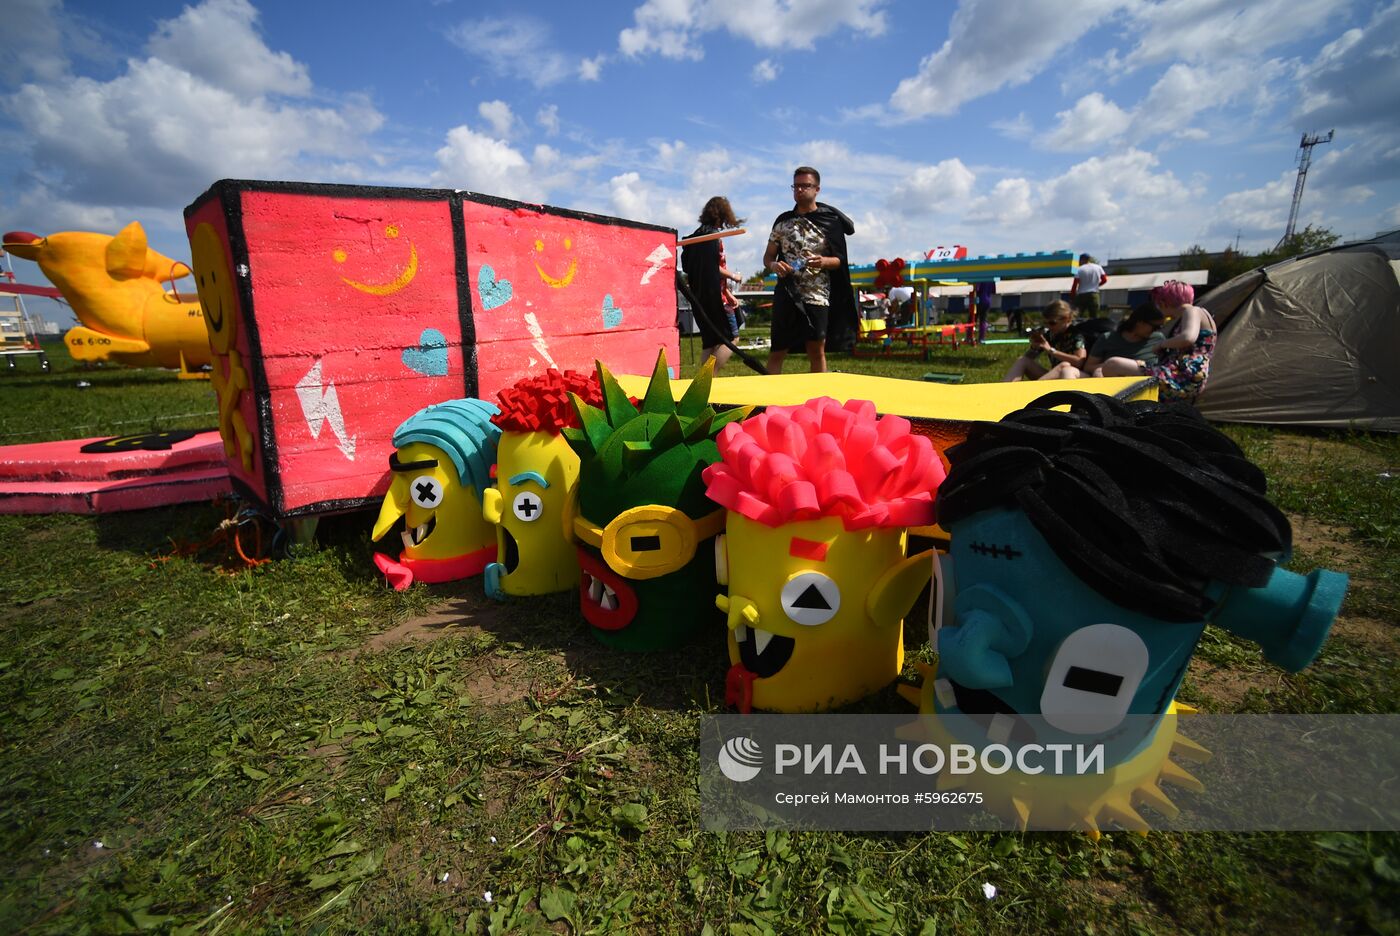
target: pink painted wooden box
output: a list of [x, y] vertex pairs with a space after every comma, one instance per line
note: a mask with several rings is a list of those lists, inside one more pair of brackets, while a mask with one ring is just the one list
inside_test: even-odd
[[222, 180], [185, 209], [198, 287], [215, 354], [213, 382], [220, 398], [220, 425], [234, 487], [281, 518], [357, 508], [377, 501], [387, 488], [391, 435], [400, 422], [430, 403], [469, 396], [494, 402], [497, 391], [548, 367], [590, 370], [597, 358], [619, 373], [649, 373], [660, 349], [679, 361], [675, 285], [676, 231], [607, 217], [456, 191]]

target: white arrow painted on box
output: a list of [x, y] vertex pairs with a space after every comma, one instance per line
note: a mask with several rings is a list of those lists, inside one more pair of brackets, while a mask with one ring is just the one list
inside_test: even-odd
[[643, 274], [640, 281], [640, 285], [647, 285], [656, 272], [672, 257], [671, 251], [663, 245], [659, 245], [645, 258], [651, 265]]
[[348, 460], [354, 461], [356, 446], [356, 438], [347, 436], [345, 422], [334, 383], [325, 384], [323, 389], [321, 362], [319, 358], [304, 377], [296, 384], [295, 389], [312, 436], [318, 439], [323, 424], [329, 422], [331, 429], [338, 441], [338, 447]]

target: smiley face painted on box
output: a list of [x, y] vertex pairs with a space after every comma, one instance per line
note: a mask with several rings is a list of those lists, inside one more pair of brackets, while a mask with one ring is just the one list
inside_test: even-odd
[[724, 432], [718, 441], [723, 461], [706, 470], [707, 493], [728, 509], [727, 531], [719, 551], [719, 578], [728, 589], [715, 602], [728, 615], [730, 668], [725, 699], [745, 713], [751, 709], [786, 712], [821, 711], [859, 700], [893, 681], [902, 666], [902, 620], [930, 578], [930, 554], [905, 558], [906, 528], [933, 522], [933, 494], [944, 472], [928, 438], [911, 435], [909, 423], [897, 417], [878, 418], [872, 403], [821, 398], [797, 407], [775, 407]]
[[489, 483], [489, 466], [494, 462], [499, 431], [489, 420], [497, 411], [493, 405], [468, 398], [427, 407], [398, 427], [393, 438], [396, 450], [389, 458], [391, 481], [371, 537], [378, 542], [402, 519], [404, 524], [402, 553], [393, 574], [379, 558], [376, 562], [397, 587], [405, 587], [413, 581], [441, 582], [480, 574], [495, 553], [496, 530], [482, 515], [480, 493]]
[[217, 354], [226, 355], [234, 348], [237, 336], [238, 318], [232, 273], [222, 240], [212, 225], [200, 222], [191, 235], [191, 259], [200, 305], [208, 331], [211, 348]]

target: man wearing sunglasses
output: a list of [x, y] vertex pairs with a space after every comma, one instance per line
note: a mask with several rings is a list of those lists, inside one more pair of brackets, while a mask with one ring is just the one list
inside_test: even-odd
[[794, 207], [778, 216], [772, 228], [764, 258], [765, 268], [778, 276], [779, 285], [774, 294], [771, 348], [767, 364], [768, 374], [779, 374], [788, 351], [806, 350], [813, 374], [827, 371], [825, 352], [829, 334], [837, 348], [848, 335], [853, 341], [856, 315], [846, 259], [845, 236], [854, 233], [854, 225], [843, 212], [817, 201], [821, 176], [815, 168], [801, 166], [794, 171], [793, 184]]

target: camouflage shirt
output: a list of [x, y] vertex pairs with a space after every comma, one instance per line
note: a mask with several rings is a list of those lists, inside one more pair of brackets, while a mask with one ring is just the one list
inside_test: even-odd
[[[794, 209], [784, 212], [775, 220], [769, 239], [769, 244], [776, 244], [778, 248], [777, 258], [790, 264], [811, 255], [823, 256], [828, 254], [826, 234], [820, 225]], [[826, 271], [804, 267], [789, 278], [798, 299], [806, 305], [829, 306], [830, 282]]]

